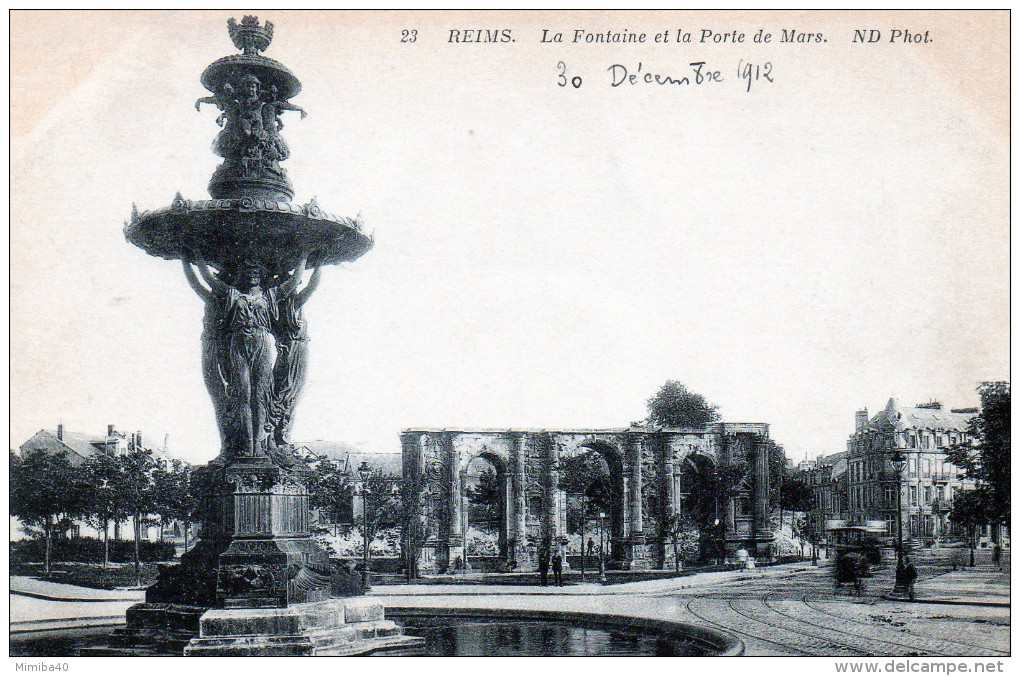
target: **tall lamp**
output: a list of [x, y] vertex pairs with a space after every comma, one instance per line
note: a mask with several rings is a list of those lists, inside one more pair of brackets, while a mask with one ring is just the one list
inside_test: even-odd
[[[605, 561], [606, 551], [610, 545], [610, 540], [609, 535], [606, 531], [605, 524], [606, 513], [603, 511], [599, 511], [600, 537], [600, 548], [599, 567], [600, 583], [605, 584], [607, 580], [605, 568]], [[603, 540], [605, 540], [605, 544], [603, 547]]]
[[363, 535], [363, 561], [362, 580], [363, 586], [366, 592], [369, 588], [368, 580], [370, 560], [370, 541], [368, 525], [367, 483], [371, 477], [372, 471], [367, 462], [363, 461], [357, 470], [361, 483], [362, 510], [363, 512], [362, 527]]
[[903, 469], [906, 464], [906, 459], [901, 449], [895, 449], [892, 454], [891, 462], [896, 472], [896, 540], [897, 562], [897, 572], [893, 594], [905, 592], [905, 586], [901, 578], [900, 573], [903, 554], [902, 523], [902, 473]]

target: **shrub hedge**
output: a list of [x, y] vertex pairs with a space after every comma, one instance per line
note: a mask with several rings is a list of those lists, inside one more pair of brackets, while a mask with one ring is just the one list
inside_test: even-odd
[[[51, 558], [53, 562], [70, 561], [93, 563], [102, 563], [104, 547], [102, 540], [94, 538], [75, 537], [73, 538], [55, 538], [52, 543]], [[11, 561], [24, 563], [33, 562], [43, 562], [45, 555], [45, 539], [34, 539], [11, 542]], [[140, 560], [146, 562], [167, 561], [175, 558], [175, 549], [174, 544], [144, 541], [140, 542]], [[134, 561], [134, 541], [116, 540], [110, 539], [109, 544], [109, 556], [111, 562], [127, 563]]]

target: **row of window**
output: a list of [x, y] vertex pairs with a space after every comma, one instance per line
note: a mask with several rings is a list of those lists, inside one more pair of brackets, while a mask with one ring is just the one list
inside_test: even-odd
[[[918, 457], [913, 455], [907, 459], [906, 477], [934, 477], [948, 479], [961, 475], [960, 469], [948, 461], [944, 455], [938, 454], [927, 455], [923, 454]], [[884, 461], [884, 457], [880, 456], [851, 461], [849, 469], [851, 483], [860, 483], [877, 478], [880, 463]]]
[[[897, 496], [897, 485], [885, 485], [884, 490], [884, 500], [881, 505], [876, 504], [879, 493], [879, 487], [875, 485], [850, 486], [849, 494], [850, 509], [881, 508], [895, 508]], [[908, 491], [908, 500], [906, 504], [912, 507], [924, 506], [928, 507], [938, 503], [947, 508], [952, 499], [952, 486], [910, 485]]]
[[906, 431], [899, 434], [900, 442], [903, 447], [913, 449], [917, 448], [930, 450], [954, 445], [963, 441], [966, 435], [962, 433], [954, 431], [929, 431], [922, 430], [918, 431]]

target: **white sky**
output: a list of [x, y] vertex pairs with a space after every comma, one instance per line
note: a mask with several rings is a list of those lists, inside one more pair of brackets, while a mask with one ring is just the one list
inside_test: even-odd
[[[296, 416], [296, 438], [362, 442], [367, 450], [399, 450], [399, 430], [414, 426], [539, 427], [622, 426], [645, 415], [644, 401], [667, 379], [678, 379], [719, 405], [726, 420], [767, 422], [792, 459], [843, 450], [857, 407], [877, 411], [892, 394], [909, 404], [936, 398], [953, 407], [975, 405], [978, 381], [1008, 378], [1008, 15], [913, 17], [939, 37], [935, 46], [850, 46], [847, 26], [892, 24], [892, 20], [826, 15], [723, 21], [718, 15], [488, 17], [270, 13], [277, 35], [268, 53], [301, 77], [307, 120], [288, 113], [285, 132], [293, 157], [285, 163], [302, 204], [314, 195], [327, 212], [363, 216], [377, 246], [357, 263], [326, 269], [321, 286], [306, 308], [312, 340], [310, 380]], [[102, 434], [107, 424], [171, 439], [171, 453], [201, 463], [218, 453], [212, 410], [200, 374], [201, 303], [184, 281], [179, 264], [149, 257], [123, 240], [122, 227], [132, 208], [165, 207], [177, 192], [201, 200], [218, 159], [208, 150], [217, 130], [214, 111], [194, 112], [202, 68], [233, 50], [224, 27], [229, 13], [12, 15], [11, 447], [61, 420], [72, 430]], [[826, 46], [539, 46], [540, 29], [624, 27], [647, 31], [714, 24], [752, 29], [796, 23], [834, 36]], [[706, 59], [730, 76], [739, 58], [774, 61], [775, 84], [746, 93], [735, 82], [711, 91], [608, 87], [605, 68], [616, 62], [676, 73], [690, 60]], [[448, 27], [513, 27], [516, 45], [447, 45]], [[560, 58], [585, 79], [576, 92], [555, 86]], [[418, 45], [399, 45], [400, 28], [418, 25]], [[976, 42], [968, 32], [979, 18], [989, 39]]]

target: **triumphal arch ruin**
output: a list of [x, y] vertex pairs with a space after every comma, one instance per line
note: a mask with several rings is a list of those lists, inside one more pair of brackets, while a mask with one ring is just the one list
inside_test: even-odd
[[612, 510], [605, 518], [607, 552], [614, 568], [654, 568], [672, 565], [672, 551], [661, 528], [670, 513], [682, 514], [685, 500], [683, 490], [685, 474], [747, 463], [747, 475], [730, 495], [720, 497], [717, 524], [712, 536], [729, 555], [742, 547], [754, 554], [765, 555], [773, 538], [768, 519], [769, 472], [767, 423], [717, 423], [701, 428], [661, 428], [638, 425], [613, 429], [407, 429], [401, 433], [406, 502], [405, 547], [421, 572], [455, 572], [471, 568], [465, 540], [468, 527], [466, 479], [469, 464], [482, 457], [494, 468], [500, 488], [499, 523], [499, 556], [502, 570], [534, 570], [541, 545], [565, 548], [567, 540], [567, 496], [560, 487], [560, 459], [590, 450], [600, 454], [608, 467]]

